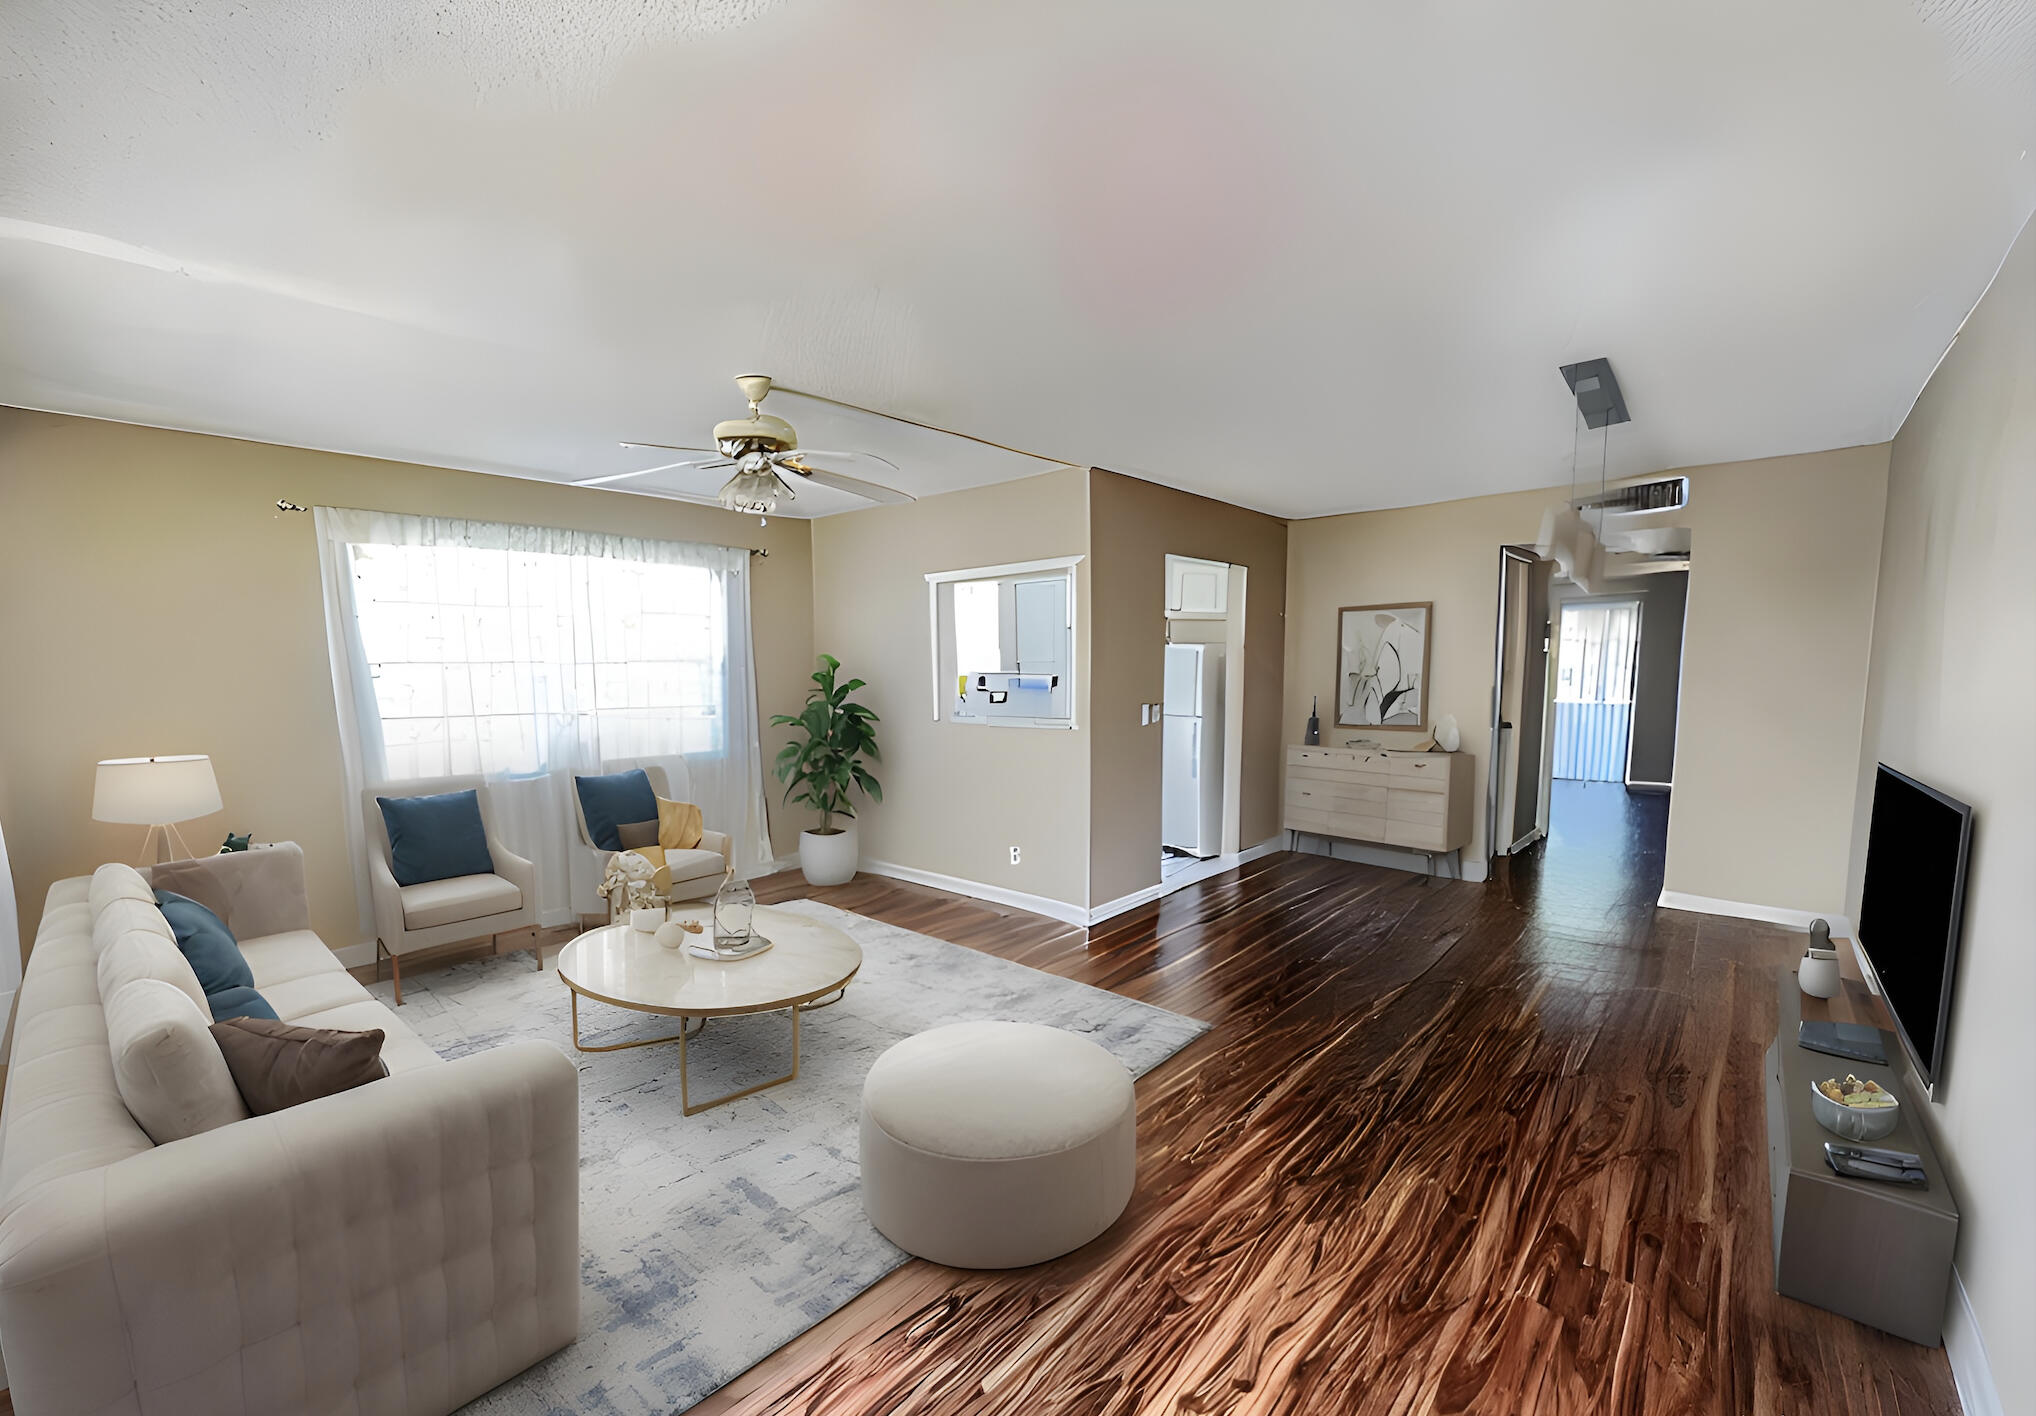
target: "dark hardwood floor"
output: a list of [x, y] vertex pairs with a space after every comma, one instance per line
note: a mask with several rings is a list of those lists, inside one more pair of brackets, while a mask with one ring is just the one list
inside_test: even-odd
[[[1667, 802], [1596, 784], [1555, 797], [1551, 837], [1472, 885], [1293, 853], [1269, 856], [1090, 930], [867, 874], [835, 889], [810, 889], [795, 872], [755, 882], [763, 902], [807, 896], [1212, 1021], [1211, 1032], [1140, 1081], [1140, 1181], [1131, 1209], [1107, 1235], [1074, 1255], [1031, 1270], [983, 1275], [912, 1262], [694, 1408], [696, 1416], [1011, 1416], [1292, 1413], [1949, 1413], [1959, 1410], [1945, 1356], [1773, 1294], [1760, 1066], [1774, 1027], [1774, 975], [1793, 960], [1800, 938], [1775, 926], [1657, 909]], [[547, 960], [574, 931], [546, 931]], [[1867, 1017], [1863, 993], [1844, 1006]]]
[[760, 882], [759, 898], [813, 897], [1213, 1021], [1213, 1031], [1140, 1082], [1140, 1184], [1131, 1208], [1109, 1234], [1071, 1257], [1028, 1271], [979, 1275], [913, 1262], [695, 1408], [703, 1416], [984, 1413], [1951, 1412], [1958, 1408], [1944, 1356], [1773, 1294], [1759, 1063], [1774, 1028], [1773, 982], [1797, 941], [1776, 927], [1659, 910], [1658, 805], [1642, 804], [1615, 867], [1563, 831], [1480, 886], [1298, 855], [1273, 855], [1086, 932], [1040, 918], [866, 875], [838, 889], [807, 890], [795, 875]]

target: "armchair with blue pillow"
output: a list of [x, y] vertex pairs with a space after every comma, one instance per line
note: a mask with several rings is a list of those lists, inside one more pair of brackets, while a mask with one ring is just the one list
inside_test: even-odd
[[384, 956], [391, 960], [397, 1005], [402, 1004], [401, 956], [416, 950], [487, 938], [498, 948], [501, 934], [530, 929], [529, 943], [543, 968], [537, 925], [535, 864], [506, 848], [494, 826], [487, 787], [478, 775], [413, 781], [365, 789], [363, 807], [378, 946], [377, 967]]
[[[654, 890], [661, 899], [677, 901], [712, 897], [733, 865], [732, 839], [725, 833], [705, 828], [697, 809], [689, 806], [690, 786], [682, 759], [613, 759], [603, 762], [601, 774], [574, 777], [574, 803], [582, 846], [574, 866], [576, 899], [580, 880], [601, 881], [613, 854], [633, 849], [650, 860], [655, 869]], [[616, 903], [608, 900], [611, 917]]]

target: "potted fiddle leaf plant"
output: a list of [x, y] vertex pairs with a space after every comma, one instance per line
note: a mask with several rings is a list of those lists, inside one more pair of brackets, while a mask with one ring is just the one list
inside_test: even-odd
[[772, 724], [798, 730], [775, 758], [774, 773], [786, 786], [786, 801], [809, 803], [820, 815], [819, 829], [801, 831], [800, 869], [811, 885], [845, 884], [855, 874], [859, 851], [850, 796], [851, 787], [881, 803], [881, 786], [863, 763], [880, 757], [872, 724], [880, 720], [872, 710], [849, 699], [850, 694], [866, 685], [860, 678], [837, 684], [838, 659], [822, 653], [804, 711], [797, 715], [773, 715]]

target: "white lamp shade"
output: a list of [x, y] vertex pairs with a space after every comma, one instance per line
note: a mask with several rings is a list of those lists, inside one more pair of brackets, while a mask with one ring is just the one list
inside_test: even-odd
[[224, 809], [209, 755], [180, 755], [101, 761], [97, 766], [92, 815], [94, 820], [122, 824], [163, 825], [212, 814]]

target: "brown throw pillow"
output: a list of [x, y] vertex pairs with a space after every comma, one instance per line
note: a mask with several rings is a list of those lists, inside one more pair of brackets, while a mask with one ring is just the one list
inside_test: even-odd
[[645, 822], [618, 824], [617, 830], [622, 850], [635, 850], [643, 847], [659, 845], [659, 821], [653, 820]]
[[304, 1027], [269, 1019], [242, 1017], [214, 1023], [209, 1027], [250, 1114], [265, 1115], [317, 1098], [348, 1090], [389, 1075], [380, 1053], [385, 1037], [383, 1030], [347, 1031]]

